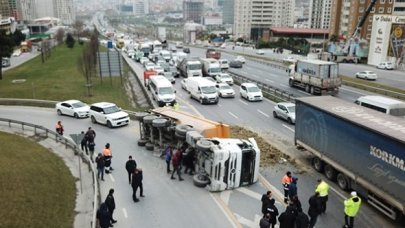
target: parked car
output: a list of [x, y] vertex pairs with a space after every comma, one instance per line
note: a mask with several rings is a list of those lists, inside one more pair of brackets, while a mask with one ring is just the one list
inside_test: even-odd
[[239, 57], [238, 55], [235, 59], [235, 61], [239, 61], [243, 63], [243, 65], [246, 61], [244, 57], [239, 55]]
[[294, 103], [286, 102], [280, 102], [282, 103], [277, 103], [275, 107], [274, 106], [273, 114], [274, 118], [281, 118], [287, 121], [291, 124], [295, 124], [295, 105]]
[[55, 106], [55, 108], [58, 115], [67, 115], [72, 116], [76, 118], [84, 118], [89, 117], [89, 113], [90, 107], [86, 104], [78, 100], [66, 100], [68, 101], [58, 102]]
[[256, 52], [256, 54], [260, 55], [264, 55], [265, 53], [263, 50], [259, 49], [257, 49]]
[[241, 97], [246, 99], [249, 101], [262, 101], [263, 99], [263, 95], [261, 90], [256, 84], [252, 83], [242, 83], [240, 86], [240, 95]]
[[234, 82], [232, 77], [229, 74], [225, 73], [221, 73], [219, 74], [215, 77], [215, 78], [218, 83], [226, 83], [230, 85], [233, 85]]
[[235, 97], [235, 93], [234, 89], [231, 86], [226, 83], [219, 83], [221, 84], [217, 84], [216, 86], [218, 93], [219, 97]]
[[175, 84], [176, 81], [172, 73], [170, 72], [164, 72], [162, 75], [166, 78], [173, 84]]
[[377, 80], [377, 74], [371, 71], [360, 71], [362, 72], [358, 72], [355, 74], [356, 78], [358, 78], [368, 80]]
[[377, 66], [378, 69], [380, 69], [393, 70], [395, 67], [394, 63], [388, 62], [381, 62], [383, 63], [379, 63]]
[[141, 57], [139, 61], [143, 66], [145, 62], [149, 61], [150, 60], [146, 57]]
[[90, 110], [89, 112], [91, 120], [94, 123], [98, 123], [107, 125], [110, 128], [129, 124], [129, 114], [123, 111], [113, 103], [103, 102], [98, 102], [100, 103], [95, 103], [90, 106]]
[[189, 54], [190, 54], [190, 49], [188, 48], [183, 48], [183, 52]]
[[243, 67], [243, 63], [239, 61], [235, 60], [231, 61], [230, 60], [229, 67], [234, 68], [241, 68]]

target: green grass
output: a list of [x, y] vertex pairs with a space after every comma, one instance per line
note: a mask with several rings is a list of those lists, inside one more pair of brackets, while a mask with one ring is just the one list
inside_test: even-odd
[[[52, 49], [51, 57], [44, 63], [41, 62], [41, 57], [39, 56], [15, 68], [5, 72], [2, 81], [0, 81], [0, 97], [5, 98], [17, 98], [40, 99], [60, 101], [70, 99], [78, 99], [90, 104], [95, 102], [106, 101], [112, 102], [125, 109], [131, 110], [135, 110], [131, 105], [129, 98], [126, 94], [124, 88], [121, 84], [119, 77], [112, 77], [112, 85], [109, 78], [103, 78], [102, 84], [99, 77], [93, 77], [92, 97], [86, 96], [85, 78], [82, 73], [78, 70], [77, 63], [78, 56], [82, 54], [83, 46], [77, 43], [73, 49], [69, 49], [64, 44]], [[11, 83], [16, 79], [25, 79], [25, 83]], [[125, 84], [125, 76], [123, 79]]]
[[0, 200], [1, 204], [0, 211], [0, 227], [62, 227], [72, 227], [75, 214], [74, 210], [76, 194], [75, 181], [62, 159], [35, 142], [26, 138], [6, 133], [0, 132], [0, 147], [3, 148], [0, 153], [1, 157], [0, 164]]

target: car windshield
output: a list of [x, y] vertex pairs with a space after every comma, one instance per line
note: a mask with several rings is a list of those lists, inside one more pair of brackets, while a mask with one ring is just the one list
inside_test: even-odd
[[199, 64], [189, 64], [188, 67], [189, 70], [200, 70], [201, 69], [201, 65]]
[[71, 104], [73, 108], [78, 108], [86, 106], [87, 105], [81, 102], [76, 102], [78, 103], [73, 103]]
[[260, 89], [258, 87], [254, 86], [252, 87], [248, 87], [247, 90], [249, 92], [260, 92]]
[[163, 87], [159, 88], [159, 94], [164, 95], [169, 94], [173, 94], [173, 91], [171, 87]]
[[115, 105], [113, 106], [111, 106], [103, 109], [105, 114], [109, 114], [118, 112], [121, 110]]
[[288, 106], [290, 107], [286, 107], [289, 113], [295, 113], [295, 106]]
[[221, 69], [219, 68], [210, 68], [209, 71], [211, 73], [220, 73], [221, 71]]
[[201, 90], [203, 94], [211, 94], [216, 93], [216, 88], [213, 86], [204, 86], [206, 87], [201, 87]]

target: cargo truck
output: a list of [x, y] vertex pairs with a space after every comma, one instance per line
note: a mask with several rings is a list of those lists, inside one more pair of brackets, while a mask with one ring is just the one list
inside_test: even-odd
[[186, 78], [189, 77], [202, 77], [202, 66], [201, 62], [197, 59], [189, 58], [185, 58], [179, 62], [177, 66], [178, 70], [179, 68], [180, 75]]
[[306, 93], [316, 94], [320, 94], [320, 95], [328, 93], [335, 95], [339, 93], [339, 88], [342, 84], [342, 80], [338, 73], [338, 65], [337, 63], [318, 60], [297, 60], [295, 64], [290, 65], [289, 72], [289, 87], [299, 87], [305, 89]]
[[221, 67], [218, 61], [219, 60], [217, 60], [213, 58], [200, 58], [200, 62], [202, 63], [202, 70], [203, 76], [209, 76], [214, 78], [222, 72], [221, 69]]
[[211, 48], [207, 49], [206, 54], [206, 58], [213, 58], [219, 60], [221, 58], [221, 54], [220, 52], [215, 50], [216, 49], [209, 49]]
[[312, 165], [317, 171], [324, 172], [326, 177], [331, 180], [336, 180], [339, 187], [345, 190], [351, 189], [357, 191], [367, 202], [392, 219], [397, 219], [405, 214], [405, 120], [388, 115], [329, 96], [322, 97], [309, 97], [296, 99], [295, 144], [309, 151], [313, 156]]

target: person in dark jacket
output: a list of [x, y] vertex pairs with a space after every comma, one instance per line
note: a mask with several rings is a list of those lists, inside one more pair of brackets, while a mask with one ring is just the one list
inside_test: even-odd
[[309, 207], [308, 214], [310, 217], [309, 228], [313, 228], [315, 226], [317, 219], [318, 215], [322, 212], [322, 200], [320, 196], [319, 197], [319, 192], [315, 192], [315, 194], [309, 198]]
[[172, 146], [170, 145], [169, 144], [165, 151], [165, 159], [167, 166], [167, 173], [169, 173], [173, 170], [170, 170], [170, 163], [172, 159], [173, 152], [172, 151]]
[[261, 219], [259, 224], [260, 228], [270, 228], [270, 216], [272, 216], [268, 213], [267, 213], [263, 215], [262, 219]]
[[299, 208], [298, 211], [295, 223], [296, 224], [295, 228], [308, 228], [309, 222], [308, 216], [303, 212], [301, 208]]
[[90, 158], [93, 163], [93, 156], [95, 149], [95, 145], [94, 141], [92, 142], [88, 142], [88, 148], [90, 152]]
[[294, 195], [289, 203], [289, 205], [295, 209], [295, 211], [298, 211], [298, 209], [302, 209], [302, 205], [297, 195], [295, 195], [295, 197]]
[[85, 134], [86, 139], [87, 137], [88, 142], [94, 142], [94, 140], [96, 136], [96, 134], [94, 130], [93, 130], [90, 126]]
[[87, 155], [88, 153], [88, 145], [87, 147], [88, 141], [84, 131], [82, 131], [81, 134], [82, 139], [81, 142], [81, 150], [86, 152]]
[[294, 177], [292, 177], [292, 182], [290, 183], [288, 192], [290, 201], [292, 201], [292, 199], [295, 195], [296, 197], [298, 193], [297, 192], [297, 182], [298, 178]]
[[263, 214], [264, 216], [267, 212], [268, 214], [267, 210], [268, 206], [270, 203], [270, 201], [272, 197], [272, 193], [271, 191], [267, 191], [266, 194], [263, 194], [261, 199], [262, 205], [262, 206], [261, 210]]
[[295, 221], [297, 216], [297, 212], [296, 211], [293, 207], [289, 206], [287, 206], [286, 211], [280, 214], [278, 220], [280, 223], [280, 224], [279, 228], [294, 228], [295, 226]]
[[184, 173], [187, 173], [189, 170], [189, 175], [193, 175], [194, 173], [194, 169], [195, 153], [195, 149], [191, 147], [190, 147], [186, 149], [186, 155], [184, 157], [184, 162], [185, 168]]
[[270, 212], [270, 219], [271, 227], [274, 228], [277, 223], [277, 217], [279, 214], [277, 207], [275, 205], [275, 199], [271, 198], [273, 199], [270, 199], [268, 206], [267, 204], [267, 209], [266, 209], [269, 214]]
[[106, 204], [104, 203], [102, 203], [97, 211], [97, 212], [96, 216], [99, 222], [100, 227], [102, 228], [106, 228], [110, 227], [111, 223], [110, 222], [110, 213]]
[[138, 187], [140, 188], [140, 196], [143, 197], [144, 197], [143, 192], [143, 186], [142, 182], [143, 178], [143, 173], [141, 168], [137, 168], [139, 169], [135, 169], [132, 177], [132, 181], [133, 195], [132, 195], [134, 202], [139, 202], [139, 199], [137, 199], [136, 194]]
[[132, 176], [134, 172], [137, 167], [137, 165], [136, 161], [132, 159], [132, 156], [129, 156], [129, 160], [127, 161], [125, 166], [128, 173], [129, 184], [131, 184], [131, 176]]
[[101, 153], [99, 153], [95, 160], [97, 165], [97, 178], [99, 179], [101, 175], [101, 180], [104, 181], [104, 172], [105, 162], [104, 158]]
[[111, 223], [115, 223], [118, 221], [113, 219], [113, 213], [116, 207], [115, 202], [114, 195], [113, 197], [114, 191], [114, 189], [110, 189], [109, 192], [109, 193], [106, 198], [105, 203], [106, 204], [108, 208], [110, 213], [110, 217]]
[[183, 181], [184, 180], [181, 176], [181, 161], [182, 153], [180, 149], [178, 149], [174, 155], [172, 159], [173, 171], [171, 177], [171, 179], [175, 179], [174, 175], [177, 171], [178, 178], [179, 176], [179, 181]]

